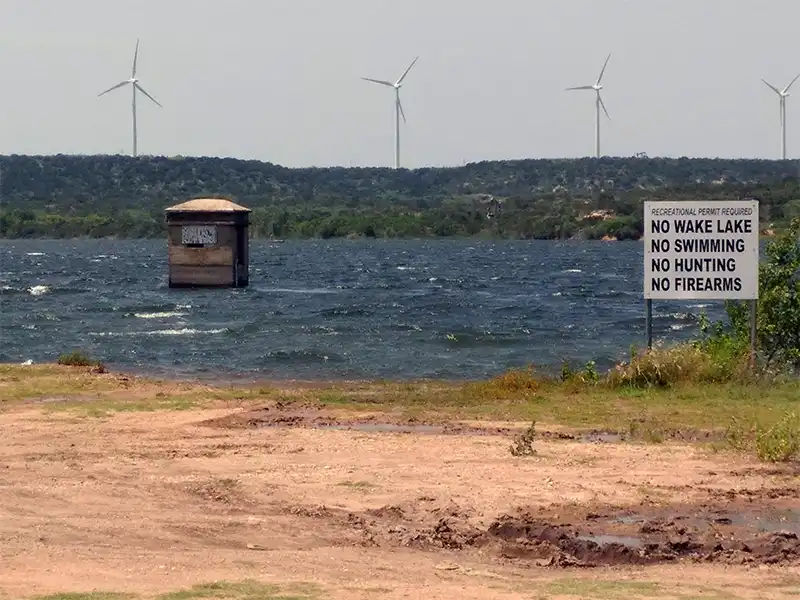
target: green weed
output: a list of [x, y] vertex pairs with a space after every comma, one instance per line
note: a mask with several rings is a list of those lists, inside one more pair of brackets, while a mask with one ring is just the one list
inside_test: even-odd
[[514, 436], [514, 440], [509, 449], [512, 456], [521, 457], [537, 455], [537, 453], [533, 446], [536, 434], [535, 429], [535, 420], [522, 432]]
[[314, 586], [303, 584], [296, 584], [285, 586], [280, 586], [262, 583], [252, 580], [247, 580], [239, 583], [224, 582], [223, 581], [196, 585], [189, 589], [169, 593], [158, 596], [158, 600], [189, 600], [212, 599], [235, 600], [312, 600], [318, 596], [318, 589]]

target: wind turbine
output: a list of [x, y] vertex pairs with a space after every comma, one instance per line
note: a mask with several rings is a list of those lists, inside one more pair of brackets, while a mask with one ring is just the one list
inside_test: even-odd
[[159, 107], [163, 106], [141, 86], [136, 76], [139, 43], [139, 39], [137, 38], [136, 46], [133, 61], [131, 77], [98, 94], [99, 97], [118, 88], [128, 85], [132, 86], [132, 103], [133, 125], [133, 156], [137, 157], [137, 114], [136, 101], [137, 91], [142, 93]]
[[411, 69], [420, 57], [416, 57], [398, 80], [394, 83], [388, 81], [362, 77], [363, 80], [394, 88], [395, 94], [395, 169], [400, 168], [400, 119], [402, 115], [403, 123], [407, 123], [400, 99], [399, 92], [403, 81]]
[[786, 100], [790, 95], [788, 92], [797, 79], [800, 78], [800, 74], [798, 74], [782, 91], [765, 80], [761, 80], [779, 96], [780, 108], [781, 140], [781, 157], [784, 161], [786, 158]]
[[598, 78], [594, 85], [567, 88], [568, 91], [575, 90], [594, 90], [596, 93], [596, 112], [595, 135], [595, 155], [598, 159], [600, 156], [600, 109], [602, 109], [610, 121], [610, 117], [601, 96], [600, 91], [603, 87], [601, 84], [602, 79], [611, 55], [610, 53], [605, 62]]

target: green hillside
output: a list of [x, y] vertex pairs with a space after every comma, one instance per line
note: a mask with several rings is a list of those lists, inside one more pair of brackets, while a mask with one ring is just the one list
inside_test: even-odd
[[391, 169], [385, 168], [288, 168], [264, 162], [228, 158], [95, 156], [0, 156], [1, 175], [0, 236], [7, 238], [42, 237], [162, 237], [165, 207], [197, 196], [224, 196], [253, 209], [251, 229], [255, 237], [328, 237], [351, 236], [405, 237], [472, 235], [513, 238], [638, 238], [641, 234], [641, 205], [645, 199], [731, 199], [751, 197], [761, 200], [764, 227], [778, 226], [793, 216], [800, 216], [800, 167], [796, 161], [661, 158], [541, 159], [479, 162], [452, 168]]

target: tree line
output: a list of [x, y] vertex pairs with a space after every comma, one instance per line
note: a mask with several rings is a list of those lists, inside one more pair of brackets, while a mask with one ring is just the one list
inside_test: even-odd
[[602, 238], [637, 239], [642, 235], [642, 205], [645, 200], [758, 198], [764, 228], [779, 227], [800, 214], [800, 166], [794, 161], [663, 158], [538, 159], [471, 163], [461, 167], [408, 169], [368, 168], [287, 168], [265, 162], [227, 158], [179, 157], [78, 156], [74, 155], [34, 156], [0, 156], [0, 236], [5, 238], [156, 237], [164, 236], [164, 208], [194, 197], [225, 197], [251, 208], [251, 230], [253, 237], [390, 237], [471, 236], [534, 239]]

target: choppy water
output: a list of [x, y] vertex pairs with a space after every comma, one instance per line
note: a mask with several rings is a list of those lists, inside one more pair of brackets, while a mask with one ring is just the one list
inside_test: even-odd
[[[556, 368], [566, 359], [580, 364], [594, 358], [602, 368], [627, 355], [631, 344], [644, 345], [644, 303], [642, 297], [642, 244], [630, 243], [521, 241], [501, 242], [450, 240], [420, 241], [312, 241], [251, 243], [251, 287], [237, 290], [179, 290], [167, 288], [166, 246], [162, 241], [0, 241], [0, 362], [54, 361], [61, 352], [80, 348], [118, 369], [140, 370], [167, 376], [232, 375], [272, 378], [481, 378], [530, 363]], [[696, 318], [704, 308], [711, 318], [722, 317], [722, 303], [655, 303], [655, 337], [680, 340], [695, 331]]]

